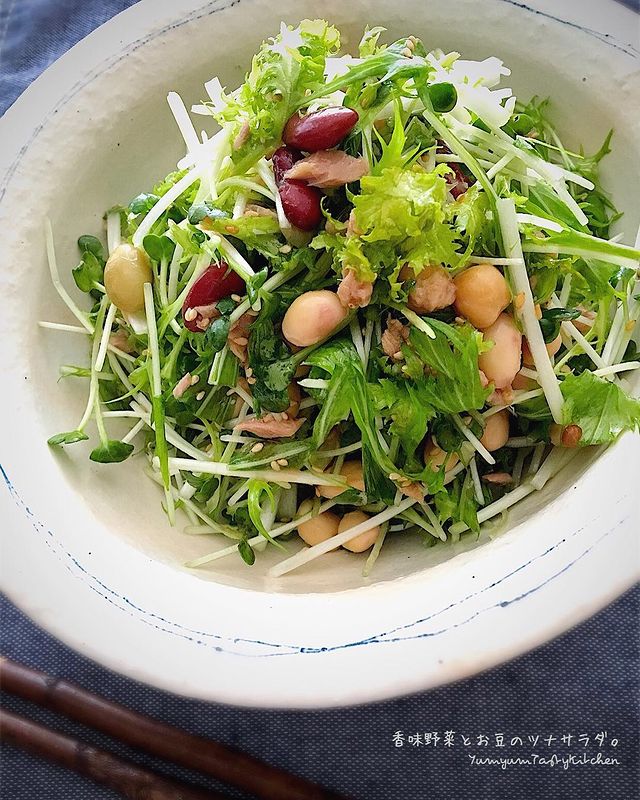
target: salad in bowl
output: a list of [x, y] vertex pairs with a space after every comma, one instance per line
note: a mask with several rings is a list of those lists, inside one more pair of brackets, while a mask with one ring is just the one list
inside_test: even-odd
[[[87, 439], [90, 422], [98, 429], [92, 461], [115, 464], [133, 456], [160, 488], [168, 525], [185, 524], [185, 532], [217, 536], [210, 553], [186, 564], [194, 569], [234, 555], [252, 566], [265, 547], [283, 550], [270, 575], [283, 575], [339, 547], [361, 555], [363, 573], [369, 575], [385, 542], [394, 536], [416, 536], [428, 547], [476, 535], [485, 523], [499, 529], [513, 504], [543, 487], [584, 447], [606, 446], [640, 424], [640, 405], [627, 380], [640, 365], [634, 338], [638, 317], [638, 250], [609, 233], [617, 208], [599, 184], [598, 164], [610, 149], [612, 133], [595, 154], [569, 151], [550, 121], [552, 104], [537, 97], [524, 104], [500, 84], [511, 72], [496, 56], [479, 62], [431, 49], [413, 35], [384, 45], [382, 27], [366, 29], [356, 55], [340, 55], [340, 32], [323, 20], [306, 20], [294, 29], [285, 25], [257, 51], [243, 85], [231, 91], [215, 79], [205, 84], [206, 98], [189, 111], [173, 91], [167, 98], [187, 150], [174, 171], [129, 201], [106, 212], [106, 242], [90, 234], [78, 238], [81, 259], [72, 276], [89, 301], [82, 308], [61, 285], [51, 224], [46, 223], [47, 249], [54, 286], [80, 324], [71, 326], [43, 320], [40, 325], [86, 335], [91, 343], [90, 365], [63, 365], [61, 375], [88, 379], [87, 407], [75, 429], [50, 437], [52, 448]], [[120, 439], [107, 430], [116, 418], [130, 418], [132, 428]], [[217, 124], [216, 133], [198, 133], [193, 120], [199, 116]], [[289, 548], [292, 538], [307, 546]]]

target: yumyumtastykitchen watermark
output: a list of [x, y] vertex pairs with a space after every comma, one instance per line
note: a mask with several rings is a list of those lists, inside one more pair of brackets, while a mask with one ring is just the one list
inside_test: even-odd
[[504, 770], [520, 767], [541, 767], [567, 770], [582, 767], [615, 767], [623, 764], [619, 752], [620, 738], [605, 731], [594, 733], [567, 732], [547, 734], [537, 733], [533, 734], [494, 732], [476, 732], [447, 730], [441, 731], [411, 731], [396, 730], [391, 737], [392, 746], [397, 749], [455, 751], [463, 755], [469, 765], [475, 767], [498, 768]]

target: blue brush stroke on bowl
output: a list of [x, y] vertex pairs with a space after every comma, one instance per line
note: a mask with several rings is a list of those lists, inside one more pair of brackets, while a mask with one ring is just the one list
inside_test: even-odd
[[[438, 636], [465, 625], [488, 611], [509, 606], [533, 594], [559, 577], [580, 561], [607, 537], [613, 533], [626, 521], [625, 516], [609, 526], [596, 541], [574, 559], [540, 583], [515, 597], [495, 603], [475, 612], [460, 622], [433, 631], [403, 635], [393, 635], [403, 631], [409, 631], [476, 597], [500, 585], [516, 574], [551, 554], [568, 540], [564, 538], [539, 555], [522, 564], [494, 582], [435, 612], [408, 623], [360, 640], [324, 647], [298, 645], [264, 641], [239, 637], [224, 637], [218, 634], [195, 630], [171, 621], [138, 606], [128, 598], [117, 593], [105, 585], [60, 544], [52, 531], [39, 521], [17, 491], [1, 463], [0, 472], [11, 497], [15, 503], [26, 515], [37, 532], [46, 534], [46, 543], [59, 560], [67, 559], [81, 574], [73, 573], [86, 583], [90, 589], [119, 610], [126, 611], [140, 621], [170, 635], [179, 637], [220, 652], [246, 657], [270, 657], [303, 654], [317, 654], [373, 644], [383, 644], [430, 638]], [[221, 643], [232, 645], [244, 644], [273, 650], [269, 652], [249, 653], [223, 647]], [[585, 528], [579, 528], [571, 534], [571, 538], [580, 534]], [[626, 500], [626, 496], [621, 499], [621, 505]], [[68, 570], [75, 572], [67, 565]]]

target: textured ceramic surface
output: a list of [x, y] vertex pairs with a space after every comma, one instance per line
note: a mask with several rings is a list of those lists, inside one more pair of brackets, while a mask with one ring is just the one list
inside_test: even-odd
[[[176, 89], [189, 105], [202, 99], [202, 83], [215, 74], [235, 86], [261, 38], [276, 32], [281, 18], [292, 23], [320, 12], [315, 3], [286, 1], [244, 0], [212, 2], [144, 0], [77, 45], [34, 84], [3, 120], [0, 191], [0, 337], [3, 367], [0, 418], [2, 581], [10, 597], [45, 627], [76, 648], [115, 669], [176, 692], [240, 704], [310, 706], [359, 702], [415, 690], [467, 675], [530, 648], [579, 621], [625, 589], [637, 576], [639, 438], [628, 436], [596, 460], [591, 453], [513, 511], [509, 532], [471, 548], [421, 548], [417, 541], [390, 541], [368, 582], [360, 578], [361, 560], [341, 551], [278, 581], [264, 578], [269, 555], [249, 570], [237, 559], [217, 562], [212, 569], [189, 573], [182, 562], [217, 548], [218, 540], [185, 535], [166, 526], [156, 488], [142, 475], [140, 462], [106, 467], [89, 463], [81, 444], [61, 454], [49, 451], [45, 439], [55, 431], [69, 429], [85, 404], [79, 383], [56, 383], [58, 365], [86, 360], [86, 341], [37, 328], [36, 319], [71, 321], [48, 281], [41, 224], [46, 213], [52, 218], [62, 273], [75, 263], [75, 240], [81, 232], [100, 232], [102, 210], [131, 197], [173, 168], [181, 154], [180, 139], [165, 101], [166, 91]], [[511, 85], [520, 96], [553, 93], [557, 122], [571, 144], [595, 148], [612, 125], [616, 128], [615, 154], [608, 159], [606, 180], [624, 211], [627, 242], [637, 228], [640, 155], [638, 17], [615, 3], [537, 2], [527, 5], [509, 0], [466, 0], [398, 3], [328, 0], [320, 11], [345, 31], [347, 50], [367, 23], [387, 25], [391, 36], [414, 32], [432, 46], [459, 50], [469, 57], [500, 56], [513, 70]]]

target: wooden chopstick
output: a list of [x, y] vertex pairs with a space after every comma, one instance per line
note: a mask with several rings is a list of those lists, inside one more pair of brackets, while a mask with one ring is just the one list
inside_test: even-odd
[[120, 793], [124, 797], [133, 800], [230, 800], [227, 796], [215, 791], [206, 791], [169, 780], [102, 750], [21, 717], [0, 708], [0, 740], [70, 769]]
[[2, 690], [37, 704], [102, 732], [129, 745], [187, 768], [199, 771], [254, 795], [262, 800], [348, 800], [344, 796], [270, 765], [241, 751], [210, 739], [192, 735], [182, 730], [130, 710], [64, 681], [56, 679], [44, 673], [0, 656], [0, 685]]

